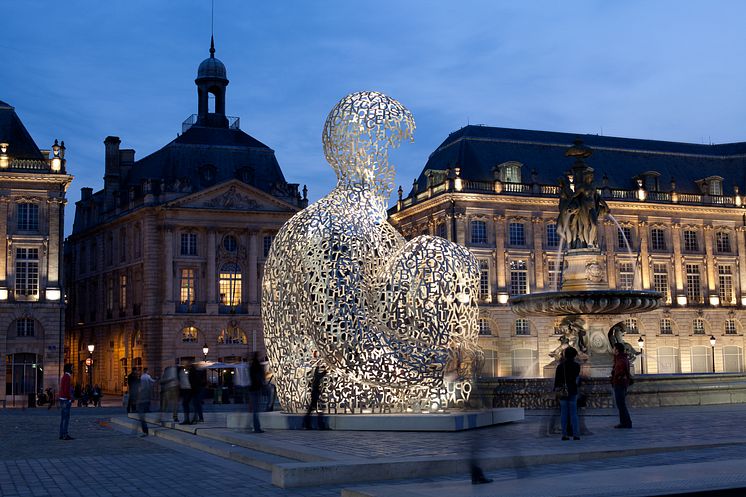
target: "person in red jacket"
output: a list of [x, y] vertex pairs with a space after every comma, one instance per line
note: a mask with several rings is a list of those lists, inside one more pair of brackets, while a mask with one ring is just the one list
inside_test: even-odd
[[614, 355], [614, 359], [611, 378], [611, 383], [614, 391], [615, 401], [619, 412], [620, 422], [615, 428], [627, 429], [632, 428], [631, 418], [626, 403], [627, 388], [629, 387], [631, 377], [629, 360], [626, 355], [623, 343], [615, 343], [613, 351]]
[[59, 396], [59, 400], [61, 411], [60, 434], [59, 437], [60, 440], [74, 440], [68, 433], [70, 414], [73, 398], [73, 387], [71, 382], [72, 366], [71, 364], [65, 364], [64, 369], [64, 373], [60, 381]]

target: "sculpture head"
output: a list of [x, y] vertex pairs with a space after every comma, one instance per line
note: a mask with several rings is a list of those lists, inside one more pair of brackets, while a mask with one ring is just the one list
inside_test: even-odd
[[388, 161], [389, 149], [398, 147], [403, 139], [413, 140], [415, 123], [411, 112], [397, 101], [381, 93], [372, 91], [363, 91], [349, 94], [338, 102], [330, 112], [325, 123], [322, 136], [325, 157], [335, 171], [340, 183], [352, 185], [358, 184], [366, 187], [387, 199], [393, 189], [394, 167]]

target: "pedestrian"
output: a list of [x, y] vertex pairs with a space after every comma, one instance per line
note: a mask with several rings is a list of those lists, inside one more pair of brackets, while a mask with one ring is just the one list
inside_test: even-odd
[[178, 370], [179, 386], [179, 392], [181, 399], [184, 416], [183, 421], [179, 424], [183, 425], [187, 425], [191, 424], [190, 417], [190, 407], [192, 400], [192, 392], [189, 377], [189, 371], [188, 367], [179, 366]]
[[626, 355], [624, 344], [616, 342], [613, 348], [614, 358], [611, 377], [611, 383], [613, 388], [615, 401], [619, 412], [620, 423], [614, 426], [615, 428], [626, 429], [632, 428], [632, 421], [626, 403], [626, 398], [627, 390], [631, 382], [630, 366], [629, 361]]
[[554, 385], [555, 391], [561, 392], [559, 396], [560, 408], [560, 418], [563, 441], [569, 440], [568, 433], [568, 420], [572, 429], [573, 440], [580, 440], [579, 420], [577, 410], [578, 381], [580, 373], [580, 366], [575, 360], [578, 351], [572, 347], [567, 347], [562, 354], [562, 359], [556, 370]]
[[323, 368], [320, 362], [318, 362], [314, 369], [311, 384], [310, 400], [308, 408], [303, 421], [304, 429], [308, 430], [312, 429], [311, 414], [314, 410], [317, 410], [317, 429], [324, 429], [326, 428], [323, 417], [323, 409], [319, 409], [319, 402], [321, 394], [321, 385], [326, 372]]
[[259, 416], [261, 400], [262, 396], [265, 376], [264, 368], [259, 360], [258, 353], [254, 352], [252, 360], [249, 369], [249, 373], [250, 381], [249, 388], [250, 408], [252, 412], [253, 432], [258, 433], [264, 433], [261, 428]]
[[73, 400], [74, 392], [71, 381], [72, 375], [72, 364], [64, 364], [64, 373], [60, 380], [59, 397], [59, 403], [61, 410], [61, 415], [59, 439], [62, 440], [73, 440], [68, 431], [71, 408]]
[[101, 407], [101, 389], [99, 385], [95, 384], [93, 388], [91, 393], [93, 405], [95, 407]]
[[143, 436], [147, 436], [149, 432], [145, 414], [149, 411], [153, 385], [154, 381], [148, 373], [148, 368], [144, 368], [141, 377], [140, 375], [137, 391], [137, 411], [141, 426]]
[[178, 408], [179, 388], [178, 367], [172, 365], [165, 368], [160, 380], [162, 400], [161, 412], [164, 413], [171, 412], [173, 421], [178, 422]]
[[193, 419], [190, 421], [194, 424], [200, 422], [204, 422], [202, 403], [203, 391], [206, 385], [206, 371], [192, 363], [189, 368], [189, 381], [191, 388], [191, 393], [192, 405], [194, 412]]
[[77, 400], [77, 406], [80, 407], [82, 406], [83, 395], [83, 391], [82, 387], [80, 383], [76, 383], [74, 388], [73, 399]]
[[136, 412], [137, 390], [139, 381], [139, 377], [137, 373], [137, 368], [133, 367], [130, 373], [127, 377], [128, 395], [127, 409], [127, 413]]

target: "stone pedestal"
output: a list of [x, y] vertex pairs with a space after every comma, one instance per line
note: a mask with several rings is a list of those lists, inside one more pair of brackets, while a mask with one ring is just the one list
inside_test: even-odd
[[588, 290], [604, 290], [608, 289], [608, 283], [606, 273], [606, 264], [605, 257], [599, 249], [590, 248], [588, 249], [573, 249], [568, 251], [564, 258], [564, 262], [562, 274], [562, 283], [561, 290], [565, 291]]

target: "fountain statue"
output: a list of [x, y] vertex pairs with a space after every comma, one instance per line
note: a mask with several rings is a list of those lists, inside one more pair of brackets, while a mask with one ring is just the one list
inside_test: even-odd
[[[647, 290], [618, 290], [609, 288], [607, 276], [606, 257], [599, 247], [598, 238], [598, 223], [611, 216], [607, 204], [593, 184], [593, 169], [585, 161], [593, 151], [577, 140], [566, 152], [566, 156], [576, 159], [566, 177], [559, 179], [560, 189], [559, 212], [557, 220], [557, 232], [560, 238], [561, 270], [561, 284], [559, 290], [511, 297], [510, 302], [513, 311], [520, 316], [541, 315], [560, 316], [564, 318], [558, 327], [559, 345], [550, 355], [558, 361], [562, 350], [571, 345], [579, 350], [581, 359], [587, 359], [586, 373], [595, 376], [606, 376], [610, 367], [612, 347], [617, 342], [625, 344], [628, 357], [633, 361], [638, 353], [622, 339], [626, 329], [623, 322], [616, 323], [607, 333], [590, 326], [593, 316], [647, 312], [656, 309], [659, 305], [662, 295], [658, 292]], [[548, 365], [547, 370], [552, 369], [556, 363]], [[568, 247], [564, 253], [562, 247]]]
[[388, 161], [389, 149], [412, 137], [416, 125], [410, 112], [397, 101], [378, 92], [357, 92], [344, 97], [329, 113], [322, 135], [325, 157], [337, 174], [338, 184], [329, 194], [291, 218], [277, 234], [266, 262], [262, 284], [262, 313], [268, 358], [275, 374], [278, 397], [285, 412], [303, 412], [308, 404], [312, 373], [317, 366], [326, 370], [322, 392], [322, 404], [334, 412], [388, 412], [435, 411], [468, 403], [474, 371], [482, 357], [477, 340], [479, 266], [468, 249], [439, 237], [421, 235], [407, 242], [387, 221], [387, 204], [393, 184], [393, 168]]

